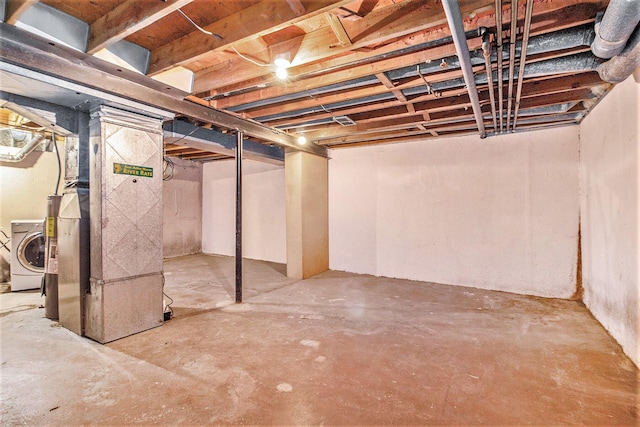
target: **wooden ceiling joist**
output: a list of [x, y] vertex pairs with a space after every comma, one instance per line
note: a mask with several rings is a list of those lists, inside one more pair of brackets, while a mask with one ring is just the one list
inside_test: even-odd
[[228, 48], [231, 44], [258, 37], [284, 28], [301, 20], [332, 9], [349, 2], [345, 0], [329, 2], [322, 2], [306, 0], [303, 3], [306, 14], [301, 16], [287, 2], [276, 1], [260, 2], [235, 14], [224, 18], [204, 27], [204, 30], [221, 37], [212, 36], [195, 29], [189, 34], [183, 37], [152, 51], [149, 71], [151, 75], [194, 60], [201, 56]]
[[154, 2], [149, 5], [144, 4], [138, 0], [127, 0], [119, 5], [114, 9], [91, 24], [89, 43], [87, 52], [92, 54], [115, 43], [163, 18], [169, 14], [192, 2], [194, 0], [167, 0]]
[[[297, 145], [294, 132], [328, 147], [391, 143], [474, 133], [474, 118], [441, 0], [250, 0], [205, 6], [207, 0], [171, 0], [163, 1], [105, 0], [98, 6], [83, 0], [77, 5], [59, 0], [40, 0], [48, 6], [58, 8], [90, 24], [89, 53], [125, 39], [151, 51], [150, 75], [181, 66], [194, 72], [194, 92], [187, 94], [86, 56], [42, 43], [36, 53], [10, 39], [0, 49], [10, 62], [84, 84], [92, 88], [151, 103], [197, 124], [232, 131], [242, 128], [251, 139], [326, 155], [324, 147], [308, 144], [306, 148]], [[517, 131], [577, 123], [609, 89], [595, 70], [599, 63], [589, 51], [596, 15], [607, 7], [609, 0], [533, 0], [518, 2], [517, 45], [521, 44], [526, 6], [533, 5], [525, 72], [520, 83], [523, 95], [519, 98], [520, 118]], [[482, 116], [491, 136], [496, 133], [493, 111], [508, 117], [507, 81], [497, 73], [495, 0], [471, 0], [459, 2], [467, 44], [470, 49]], [[184, 147], [181, 142], [179, 147], [165, 146], [166, 155], [195, 159], [214, 159], [205, 147]], [[281, 81], [274, 76], [273, 58], [283, 53], [290, 57], [289, 78]], [[486, 73], [479, 30], [483, 27], [491, 34], [492, 52]], [[501, 41], [510, 39], [511, 2], [503, 1]], [[522, 58], [505, 58], [511, 49], [506, 49], [501, 68], [518, 67]], [[8, 11], [29, 6], [28, 0], [8, 0]], [[91, 77], [79, 76], [84, 66], [96, 71]], [[502, 93], [503, 100], [492, 101], [491, 88], [495, 99]]]
[[34, 4], [38, 2], [38, 0], [6, 0], [5, 22], [9, 24], [14, 25], [19, 19], [26, 10]]
[[[295, 59], [293, 72], [300, 76], [309, 75], [314, 72], [329, 70], [362, 61], [371, 56], [382, 55], [405, 48], [442, 39], [450, 35], [449, 30], [441, 25], [434, 25], [404, 36], [399, 36], [395, 28], [385, 28], [387, 42], [367, 52], [356, 49], [366, 46], [358, 44], [347, 48], [333, 47], [331, 41], [333, 37], [330, 29], [321, 29], [302, 37], [296, 43], [301, 47]], [[246, 87], [272, 83], [272, 77], [269, 71], [259, 67], [248, 67], [240, 61], [225, 62], [222, 67], [211, 67], [196, 73], [194, 88], [195, 93], [209, 91], [208, 95], [230, 92]], [[567, 15], [571, 16], [571, 22], [585, 23], [594, 20], [595, 12], [603, 2], [594, 0], [583, 2], [572, 0], [564, 3], [553, 2], [536, 5], [531, 32], [532, 36], [549, 31], [555, 26], [574, 26], [579, 24], [561, 25], [568, 20]], [[464, 22], [467, 31], [483, 26], [488, 28], [495, 27], [495, 17], [484, 7], [485, 13], [476, 13], [474, 18]], [[245, 81], [250, 82], [249, 86], [233, 82]], [[264, 52], [257, 55], [263, 56]]]

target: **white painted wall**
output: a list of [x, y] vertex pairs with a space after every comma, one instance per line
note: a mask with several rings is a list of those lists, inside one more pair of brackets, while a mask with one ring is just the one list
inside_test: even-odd
[[330, 269], [545, 296], [568, 298], [575, 292], [576, 275], [578, 215], [578, 173], [577, 126], [482, 139], [472, 136], [402, 144], [338, 149], [332, 150], [329, 165]]
[[[281, 263], [286, 263], [286, 221], [285, 178], [284, 167], [244, 159], [243, 164], [243, 257]], [[203, 168], [203, 212], [202, 235], [202, 251], [206, 253], [235, 256], [235, 161], [229, 160], [206, 163]]]
[[[47, 212], [47, 196], [55, 193], [58, 171], [57, 160], [55, 152], [46, 152], [34, 151], [22, 161], [17, 163], [0, 162], [0, 227], [7, 235], [11, 237], [11, 221], [19, 219], [44, 219]], [[0, 282], [10, 281], [10, 253], [4, 249], [0, 249]], [[58, 146], [60, 151], [62, 162], [64, 161], [64, 143], [59, 142]], [[64, 177], [64, 163], [62, 167], [62, 177]], [[0, 239], [4, 242], [6, 239], [1, 235]], [[63, 189], [64, 181], [59, 188]]]
[[639, 190], [640, 186], [639, 167], [640, 86], [631, 77], [612, 90], [580, 125], [581, 191], [581, 212], [584, 302], [593, 314], [621, 345], [627, 355], [640, 367], [640, 327], [639, 274], [640, 263], [639, 236]]
[[164, 258], [192, 254], [201, 252], [202, 244], [202, 163], [173, 158], [174, 166], [174, 174], [172, 179], [163, 182], [163, 254]]

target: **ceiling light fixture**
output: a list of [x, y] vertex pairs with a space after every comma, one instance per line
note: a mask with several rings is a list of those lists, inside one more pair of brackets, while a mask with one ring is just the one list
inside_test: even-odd
[[291, 62], [290, 62], [288, 53], [280, 53], [275, 56], [273, 63], [276, 68], [275, 71], [276, 77], [281, 80], [287, 79], [288, 73], [287, 68], [291, 67]]
[[275, 73], [277, 78], [281, 80], [283, 80], [287, 79], [288, 75], [288, 72], [286, 68], [276, 67]]
[[297, 140], [299, 145], [305, 145], [307, 141], [306, 137], [304, 136], [299, 136]]
[[289, 60], [283, 56], [277, 56], [274, 61], [274, 65], [278, 68], [287, 68], [291, 66], [291, 64]]

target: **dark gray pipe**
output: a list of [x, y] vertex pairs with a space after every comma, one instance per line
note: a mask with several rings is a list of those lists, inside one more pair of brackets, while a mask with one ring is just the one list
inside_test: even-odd
[[481, 138], [486, 137], [486, 133], [480, 104], [473, 71], [472, 67], [461, 14], [458, 2], [457, 0], [443, 0], [443, 6], [449, 27], [451, 31], [458, 58], [459, 58], [464, 78], [466, 84], [475, 118]]
[[237, 131], [236, 136], [236, 153], [235, 157], [236, 163], [236, 229], [235, 252], [235, 303], [242, 303], [242, 169], [243, 135], [243, 131]]
[[[531, 78], [555, 74], [578, 73], [596, 70], [600, 62], [591, 52], [585, 52], [526, 64], [524, 72], [524, 78]], [[295, 110], [291, 112], [268, 116], [260, 117], [256, 120], [267, 121], [322, 112], [321, 108], [312, 107], [305, 109]], [[324, 105], [327, 110], [339, 113], [340, 109], [350, 106], [367, 104], [378, 100], [377, 96], [371, 96], [348, 101], [349, 105], [340, 102]], [[438, 92], [465, 87], [465, 81], [461, 78], [457, 78], [440, 82], [431, 83], [432, 90]], [[283, 129], [325, 124], [331, 122], [332, 118], [320, 119], [314, 119], [310, 117], [310, 121], [279, 127]], [[407, 97], [414, 97], [429, 93], [425, 86], [417, 86], [412, 88], [402, 90], [403, 95]], [[492, 71], [492, 77], [498, 87], [508, 80], [508, 68], [502, 68], [502, 79], [499, 78], [499, 72]], [[488, 84], [487, 74], [480, 74], [475, 77], [476, 85]], [[520, 67], [516, 66], [513, 70], [519, 74]]]
[[57, 220], [59, 213], [60, 203], [62, 196], [56, 195], [48, 195], [47, 202], [46, 237], [45, 244], [47, 257], [45, 261], [44, 287], [45, 303], [45, 317], [52, 320], [59, 320], [58, 283], [58, 269], [54, 262], [57, 262], [58, 249], [57, 248]]
[[612, 58], [622, 52], [632, 33], [640, 21], [640, 2], [637, 0], [611, 0], [600, 23], [596, 25], [596, 29], [597, 35], [591, 47], [592, 51], [596, 56], [606, 59]]
[[[546, 53], [557, 50], [570, 49], [581, 46], [589, 46], [595, 36], [592, 25], [584, 25], [550, 33], [530, 37], [527, 50], [529, 56]], [[240, 105], [230, 108], [234, 111], [242, 111], [281, 102], [308, 98], [327, 93], [379, 83], [376, 77], [369, 76], [352, 80], [333, 85], [329, 85], [310, 90]], [[283, 118], [294, 117], [303, 114], [311, 114], [320, 112], [325, 108], [329, 110], [346, 106], [347, 102], [356, 105], [358, 101], [345, 101], [342, 103], [324, 104], [324, 108], [320, 106], [297, 110], [289, 112], [257, 117], [256, 120], [266, 122]], [[417, 77], [418, 73], [415, 65], [384, 72], [390, 80], [398, 80]], [[419, 72], [429, 78], [430, 74], [442, 72], [439, 61], [432, 61], [428, 63], [420, 63]], [[491, 62], [498, 61], [498, 75], [501, 74], [502, 64], [497, 58], [509, 59], [509, 52], [502, 53], [502, 42], [499, 37], [495, 37], [498, 48], [497, 56], [492, 53]], [[480, 65], [484, 63], [483, 53], [474, 51], [470, 54], [472, 66]], [[460, 64], [456, 56], [442, 58], [449, 65], [448, 69], [460, 68]], [[381, 94], [375, 99], [367, 97], [366, 102], [380, 101], [384, 98], [393, 99], [393, 95]], [[498, 84], [498, 98], [502, 101], [502, 84]], [[521, 46], [515, 45], [516, 58], [520, 56]], [[476, 83], [479, 83], [478, 78], [480, 74], [476, 78]]]

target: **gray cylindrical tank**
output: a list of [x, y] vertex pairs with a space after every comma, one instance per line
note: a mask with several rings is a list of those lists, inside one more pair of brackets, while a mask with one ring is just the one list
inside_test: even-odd
[[57, 195], [49, 195], [47, 202], [47, 216], [45, 224], [45, 233], [46, 241], [45, 246], [46, 250], [45, 265], [45, 274], [44, 278], [45, 282], [45, 317], [54, 320], [59, 320], [58, 289], [58, 253], [57, 230], [57, 221], [60, 205], [61, 196]]

